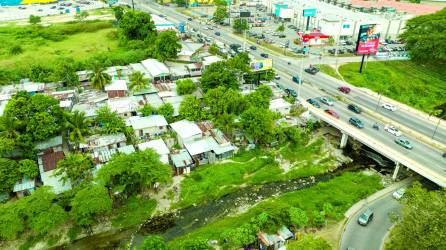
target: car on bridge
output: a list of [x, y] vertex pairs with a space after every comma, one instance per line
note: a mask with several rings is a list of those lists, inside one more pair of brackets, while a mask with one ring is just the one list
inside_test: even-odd
[[358, 114], [362, 113], [361, 112], [361, 109], [359, 108], [360, 107], [354, 104], [349, 104], [348, 107], [348, 109]]
[[320, 71], [320, 69], [310, 65], [310, 67], [305, 69], [304, 71], [310, 74], [314, 75]]
[[332, 109], [326, 109], [325, 112], [326, 113], [338, 119], [341, 117], [336, 113], [338, 112], [336, 112]]
[[349, 120], [349, 123], [356, 127], [360, 129], [364, 128], [364, 126], [363, 122], [359, 119], [355, 117], [351, 117]]
[[333, 106], [334, 104], [334, 100], [329, 97], [323, 96], [324, 97], [320, 97], [319, 99], [322, 103], [327, 105], [329, 106]]
[[395, 139], [395, 143], [396, 143], [401, 146], [407, 149], [411, 150], [413, 147], [409, 140], [408, 140], [405, 138], [397, 138]]
[[297, 98], [297, 92], [295, 90], [287, 88], [287, 89], [284, 90], [285, 92], [288, 96], [293, 96], [291, 97]]
[[321, 107], [319, 103], [316, 99], [310, 98], [311, 99], [307, 99], [307, 102], [314, 106], [315, 107], [319, 108]]
[[397, 110], [396, 106], [389, 104], [385, 103], [381, 105], [383, 106], [382, 107], [387, 110], [392, 111], [392, 112]]
[[391, 125], [387, 124], [386, 124], [384, 128], [384, 130], [393, 135], [398, 137], [401, 136], [401, 132], [395, 127]]
[[358, 224], [364, 226], [366, 226], [373, 220], [374, 214], [373, 210], [372, 210], [369, 208], [360, 215], [358, 219]]
[[338, 90], [343, 93], [348, 94], [352, 91], [351, 90], [349, 87], [345, 86], [341, 86], [337, 88], [339, 89]]

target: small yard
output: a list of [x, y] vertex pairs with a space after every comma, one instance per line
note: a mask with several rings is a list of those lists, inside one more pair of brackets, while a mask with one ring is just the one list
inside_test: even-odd
[[141, 197], [137, 197], [133, 196], [128, 199], [127, 203], [114, 212], [115, 216], [112, 220], [113, 226], [117, 228], [126, 228], [132, 226], [137, 225], [146, 220], [151, 216], [154, 211], [157, 204], [156, 200], [150, 199], [145, 199]]
[[365, 87], [420, 110], [426, 112], [431, 112], [437, 106], [446, 103], [446, 76], [443, 72], [437, 71], [433, 66], [427, 66], [408, 61], [388, 61], [384, 62], [368, 62], [362, 74], [358, 73], [359, 63], [348, 63], [341, 66], [339, 71], [347, 82], [360, 87]]
[[343, 214], [352, 204], [382, 188], [379, 177], [348, 172], [327, 182], [320, 183], [313, 187], [288, 193], [263, 201], [251, 208], [247, 212], [234, 216], [229, 216], [209, 224], [188, 234], [173, 240], [168, 243], [175, 249], [181, 244], [182, 240], [195, 238], [216, 239], [220, 241], [223, 234], [229, 230], [239, 227], [245, 223], [249, 223], [252, 219], [262, 213], [267, 213], [271, 221], [269, 228], [274, 229], [287, 221], [283, 217], [283, 213], [291, 207], [296, 207], [300, 208], [306, 212], [310, 221], [309, 227], [313, 227], [313, 213], [323, 210], [324, 204], [330, 203], [332, 206], [331, 212], [327, 215], [327, 220], [337, 222], [343, 218]]

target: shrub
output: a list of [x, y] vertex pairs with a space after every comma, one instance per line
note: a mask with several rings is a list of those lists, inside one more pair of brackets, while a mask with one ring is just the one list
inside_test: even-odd
[[185, 80], [180, 80], [176, 81], [177, 89], [177, 93], [180, 95], [184, 95], [193, 93], [197, 88], [193, 81], [190, 79], [183, 79]]

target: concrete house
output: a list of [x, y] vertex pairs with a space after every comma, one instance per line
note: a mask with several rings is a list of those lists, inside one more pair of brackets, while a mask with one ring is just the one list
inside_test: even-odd
[[112, 135], [93, 135], [85, 139], [86, 143], [81, 143], [79, 147], [82, 152], [91, 152], [92, 156], [97, 162], [104, 163], [110, 160], [113, 154], [117, 153], [119, 148], [126, 146], [126, 136], [122, 133]]
[[160, 159], [162, 163], [168, 164], [169, 162], [169, 155], [170, 151], [165, 143], [162, 139], [156, 139], [158, 140], [154, 140], [138, 144], [138, 149], [142, 151], [150, 148], [160, 155]]
[[137, 100], [134, 96], [130, 96], [132, 97], [126, 97], [110, 99], [106, 102], [112, 112], [116, 112], [123, 117], [128, 117], [135, 116], [140, 106]]
[[107, 93], [109, 99], [123, 97], [125, 97], [127, 94], [128, 89], [127, 84], [125, 80], [112, 80], [111, 83], [106, 86], [105, 87], [104, 89]]
[[178, 144], [183, 147], [185, 142], [198, 140], [202, 138], [202, 132], [198, 126], [193, 122], [186, 120], [183, 120], [170, 124], [171, 129], [177, 134], [177, 138]]
[[283, 99], [284, 98], [278, 98], [270, 101], [269, 109], [274, 112], [280, 113], [280, 114], [284, 115], [288, 115], [291, 109], [292, 105], [293, 104], [291, 104]]
[[196, 165], [200, 165], [210, 163], [214, 163], [217, 161], [225, 159], [232, 156], [236, 148], [229, 143], [220, 144], [212, 137], [207, 137], [200, 140], [192, 141], [185, 141], [184, 146], [191, 156], [194, 161]]
[[149, 138], [153, 136], [157, 136], [163, 134], [168, 131], [168, 124], [164, 116], [160, 115], [152, 115], [147, 117], [133, 116], [126, 119], [126, 125], [132, 127], [137, 138]]

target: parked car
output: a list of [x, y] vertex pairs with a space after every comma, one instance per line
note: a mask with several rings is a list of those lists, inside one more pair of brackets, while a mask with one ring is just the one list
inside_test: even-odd
[[285, 38], [287, 36], [283, 34], [281, 34], [277, 37], [281, 38]]
[[333, 106], [334, 104], [333, 98], [332, 100], [330, 97], [328, 97], [322, 96], [324, 97], [320, 97], [319, 100], [323, 103], [329, 106]]
[[404, 188], [400, 188], [398, 189], [394, 192], [393, 192], [392, 196], [397, 200], [400, 200], [403, 196], [405, 194], [405, 190], [407, 189]]
[[262, 56], [260, 57], [266, 58], [270, 57], [267, 55], [269, 54], [263, 53], [259, 54]]
[[299, 84], [301, 80], [300, 79], [298, 75], [294, 75], [292, 78], [292, 81], [298, 84]]
[[334, 117], [339, 119], [339, 115], [336, 113], [338, 112], [336, 112], [332, 109], [328, 109], [324, 110], [326, 113]]
[[357, 105], [353, 104], [349, 104], [348, 107], [348, 109], [358, 114], [362, 113], [361, 112], [361, 110]]
[[319, 108], [321, 107], [319, 103], [316, 99], [310, 98], [311, 99], [307, 99], [307, 102], [314, 106], [315, 107]]
[[407, 149], [411, 150], [413, 147], [409, 140], [408, 140], [405, 138], [397, 138], [395, 139], [395, 143], [396, 143], [401, 146]]
[[191, 21], [194, 20], [190, 17], [186, 19], [189, 21]]
[[256, 50], [258, 48], [256, 46], [252, 45], [249, 47], [251, 50]]
[[384, 130], [388, 132], [393, 135], [398, 137], [401, 136], [401, 132], [395, 127], [391, 125], [387, 124], [386, 124], [384, 128]]
[[287, 88], [286, 90], [285, 88], [285, 93], [289, 96], [295, 97], [296, 99], [297, 95], [297, 92], [295, 90]]
[[361, 214], [358, 219], [358, 224], [363, 225], [361, 226], [366, 226], [373, 220], [374, 214], [373, 210], [369, 209], [368, 209], [362, 213]]
[[346, 94], [350, 93], [351, 89], [349, 87], [345, 86], [342, 86], [338, 87], [338, 90]]
[[280, 75], [276, 74], [274, 78], [277, 80], [280, 80], [281, 79]]
[[359, 119], [355, 117], [351, 117], [349, 120], [349, 123], [356, 127], [360, 129], [364, 128], [364, 126], [363, 122]]
[[311, 67], [305, 69], [305, 73], [306, 72], [310, 74], [314, 75], [320, 71], [320, 69], [313, 66], [309, 66]]
[[222, 34], [219, 32], [215, 32], [216, 37], [217, 36], [220, 36]]
[[388, 110], [391, 111], [395, 111], [397, 110], [396, 106], [389, 104], [384, 103], [383, 105], [382, 103], [382, 106], [383, 108]]

